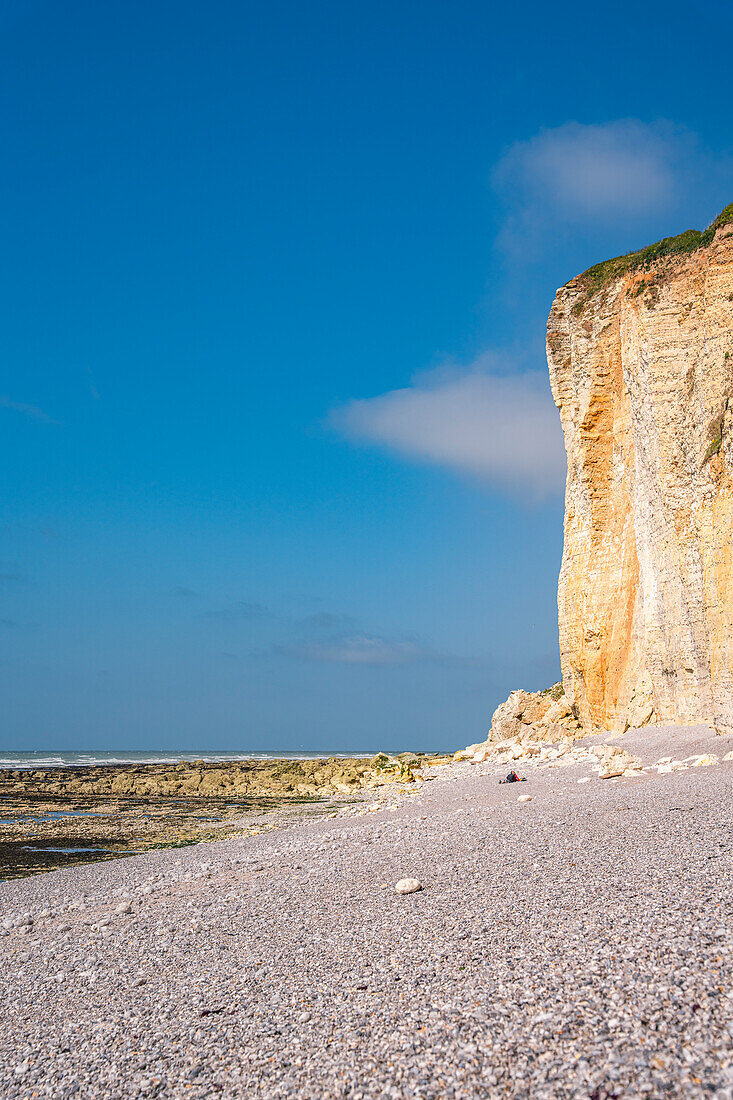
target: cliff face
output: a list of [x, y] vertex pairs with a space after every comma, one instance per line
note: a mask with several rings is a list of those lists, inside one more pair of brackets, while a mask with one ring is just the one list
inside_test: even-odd
[[657, 721], [681, 724], [710, 723], [722, 731], [733, 732], [733, 224], [730, 206], [706, 234], [689, 234], [591, 270], [558, 290], [548, 321], [547, 350], [553, 394], [561, 415], [568, 460], [563, 558], [558, 593], [561, 659], [565, 692], [584, 726], [617, 729]]

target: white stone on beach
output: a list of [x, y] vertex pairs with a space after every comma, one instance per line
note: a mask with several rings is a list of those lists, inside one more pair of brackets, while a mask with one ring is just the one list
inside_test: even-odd
[[529, 802], [532, 800], [532, 796], [528, 795], [521, 795], [517, 798], [519, 803], [524, 803]]
[[422, 886], [419, 880], [412, 878], [406, 878], [398, 881], [394, 888], [397, 893], [402, 895], [416, 892], [422, 889]]
[[125, 901], [127, 902], [122, 902], [115, 907], [115, 913], [120, 915], [127, 914], [131, 913], [132, 907], [129, 901]]
[[578, 784], [582, 784], [590, 782], [590, 777], [586, 776], [586, 777], [579, 778], [577, 781]]

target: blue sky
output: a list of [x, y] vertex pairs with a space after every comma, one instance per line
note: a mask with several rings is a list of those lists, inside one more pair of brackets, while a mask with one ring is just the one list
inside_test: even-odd
[[690, 227], [704, 227], [732, 197], [729, 72], [709, 58], [733, 28], [729, 5], [616, 4], [613, 19], [586, 4], [494, 6], [476, 3], [140, 3], [10, 0], [0, 10], [0, 95], [3, 345], [0, 409], [4, 502], [0, 527], [0, 739], [3, 748], [447, 749], [483, 738], [493, 708], [515, 687], [540, 688], [558, 678], [555, 590], [562, 543], [562, 449], [546, 379], [543, 326], [556, 287], [592, 263]]

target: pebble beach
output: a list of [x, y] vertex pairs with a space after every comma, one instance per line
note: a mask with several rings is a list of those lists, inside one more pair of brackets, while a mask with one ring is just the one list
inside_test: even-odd
[[[587, 762], [524, 767], [525, 784], [498, 784], [507, 769], [488, 762], [450, 764], [425, 770], [426, 782], [331, 818], [295, 823], [257, 835], [78, 866], [0, 885], [0, 963], [3, 975], [0, 1038], [0, 1095], [3, 1099], [177, 1097], [431, 1098], [506, 1097], [600, 1100], [667, 1097], [733, 1099], [733, 1015], [730, 1001], [733, 762], [721, 760], [733, 743], [701, 727], [688, 730], [657, 728], [627, 734], [620, 743], [648, 764], [665, 755], [715, 754], [716, 765], [601, 780]], [[405, 879], [418, 880], [403, 894], [394, 887]]]

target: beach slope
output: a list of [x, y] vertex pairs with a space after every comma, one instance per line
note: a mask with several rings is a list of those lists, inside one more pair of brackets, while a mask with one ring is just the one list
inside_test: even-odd
[[[587, 763], [528, 768], [526, 783], [500, 785], [497, 765], [460, 763], [434, 769], [434, 778], [394, 808], [299, 825], [266, 834], [54, 872], [0, 886], [4, 927], [1, 939], [0, 1095], [7, 1100], [24, 1097], [245, 1097], [368, 1098], [520, 1097], [533, 1098], [731, 1097], [733, 1085], [730, 1000], [733, 761], [627, 779], [600, 779]], [[631, 735], [634, 752], [647, 762], [668, 751], [723, 754], [732, 744], [703, 730], [656, 730]], [[402, 878], [417, 878], [423, 889], [401, 896], [393, 887]]]

